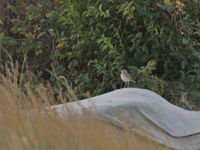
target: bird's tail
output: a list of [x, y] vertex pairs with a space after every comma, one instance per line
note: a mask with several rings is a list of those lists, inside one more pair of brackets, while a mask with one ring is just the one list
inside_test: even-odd
[[131, 82], [136, 83], [134, 80], [131, 80]]

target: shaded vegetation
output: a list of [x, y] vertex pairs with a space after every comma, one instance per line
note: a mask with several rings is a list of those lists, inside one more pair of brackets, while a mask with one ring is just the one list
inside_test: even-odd
[[[189, 109], [197, 109], [200, 105], [200, 98], [199, 94], [200, 84], [200, 57], [199, 53], [200, 47], [200, 0], [184, 0], [180, 1], [176, 0], [157, 0], [153, 1], [143, 0], [79, 0], [75, 1], [69, 0], [39, 0], [31, 2], [27, 0], [1, 0], [0, 19], [0, 45], [1, 55], [0, 61], [3, 63], [10, 61], [14, 62], [18, 61], [20, 71], [23, 73], [21, 78], [31, 80], [31, 84], [36, 85], [40, 82], [50, 81], [55, 96], [59, 96], [61, 91], [64, 97], [71, 91], [59, 81], [64, 79], [67, 86], [74, 91], [79, 98], [101, 94], [116, 89], [124, 87], [119, 75], [122, 68], [128, 69], [133, 78], [137, 83], [131, 86], [133, 87], [147, 88], [154, 91], [163, 96], [171, 102]], [[29, 73], [26, 72], [34, 72], [34, 75]], [[187, 98], [183, 101], [181, 98], [185, 99], [184, 94]]]

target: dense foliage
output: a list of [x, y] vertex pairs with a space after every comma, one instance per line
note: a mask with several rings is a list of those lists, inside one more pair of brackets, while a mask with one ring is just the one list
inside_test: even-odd
[[[120, 78], [120, 70], [124, 68], [128, 70], [137, 83], [130, 86], [145, 88], [152, 90], [166, 97], [170, 100], [174, 99], [174, 96], [170, 97], [171, 89], [176, 90], [179, 99], [181, 92], [200, 90], [200, 20], [200, 0], [171, 0], [157, 0], [153, 1], [145, 0], [56, 0], [39, 0], [31, 2], [27, 0], [20, 0], [15, 1], [11, 0], [2, 0], [0, 3], [4, 4], [0, 14], [0, 38], [1, 60], [4, 62], [8, 60], [19, 62], [22, 71], [28, 66], [28, 70], [34, 72], [40, 81], [50, 80], [56, 94], [62, 90], [65, 93], [69, 91], [61, 85], [59, 77], [65, 78], [67, 83], [76, 92], [79, 97], [85, 97], [90, 94], [95, 96], [124, 86]], [[197, 104], [200, 97], [196, 96], [193, 101]]]

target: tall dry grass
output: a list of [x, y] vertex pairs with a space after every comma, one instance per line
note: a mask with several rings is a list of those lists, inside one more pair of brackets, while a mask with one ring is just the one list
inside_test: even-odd
[[45, 113], [43, 108], [53, 103], [54, 98], [50, 91], [52, 89], [42, 86], [42, 85], [34, 88], [30, 87], [29, 82], [23, 82], [22, 86], [19, 86], [19, 80], [21, 75], [15, 67], [14, 67], [9, 70], [10, 75], [0, 75], [0, 150], [158, 150], [158, 149], [162, 150], [169, 149], [138, 135], [129, 132], [128, 129], [120, 130], [113, 126], [92, 119], [89, 114], [79, 118], [76, 114], [66, 116], [61, 119], [57, 113]]

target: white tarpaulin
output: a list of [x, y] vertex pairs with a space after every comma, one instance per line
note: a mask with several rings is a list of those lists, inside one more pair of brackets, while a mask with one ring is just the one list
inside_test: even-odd
[[[61, 117], [66, 114], [65, 106], [81, 114], [83, 110], [91, 111], [94, 116], [97, 120], [99, 117], [104, 121], [108, 123], [112, 124], [118, 127], [128, 126], [130, 130], [139, 133], [140, 135], [147, 136], [154, 140], [158, 142], [173, 148], [189, 150], [200, 149], [200, 112], [196, 111], [191, 111], [185, 110], [170, 103], [160, 96], [153, 92], [148, 90], [136, 88], [127, 88], [125, 89], [121, 89], [98, 96], [76, 102], [53, 106], [58, 112]], [[123, 121], [125, 117], [126, 121]]]

